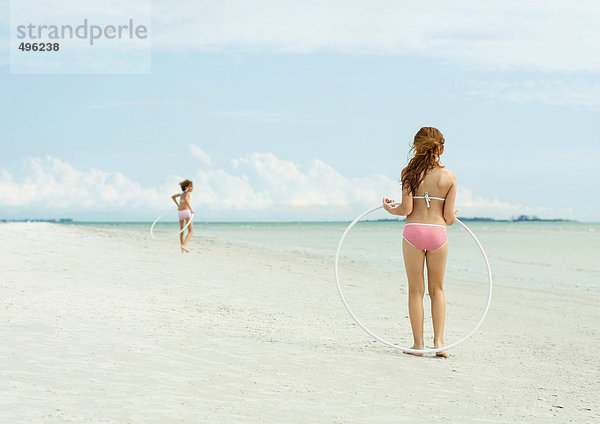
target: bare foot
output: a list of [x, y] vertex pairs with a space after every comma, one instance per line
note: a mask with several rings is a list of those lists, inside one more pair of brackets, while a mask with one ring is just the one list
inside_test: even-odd
[[[448, 358], [451, 356], [445, 351], [438, 351], [440, 352], [436, 352], [436, 356], [439, 357]], [[434, 342], [434, 347], [435, 349], [443, 347], [443, 342], [439, 343]]]
[[184, 252], [189, 253], [191, 252], [184, 246], [181, 246], [181, 253], [183, 254]]
[[[416, 356], [423, 356], [423, 353], [417, 353], [405, 351], [402, 353], [409, 354]], [[423, 346], [417, 346], [415, 343], [411, 348], [411, 349], [422, 350], [423, 348]]]

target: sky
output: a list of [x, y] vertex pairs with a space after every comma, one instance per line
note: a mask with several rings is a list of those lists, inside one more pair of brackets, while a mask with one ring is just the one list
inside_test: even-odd
[[446, 141], [442, 163], [458, 176], [458, 216], [506, 218], [523, 214], [599, 222], [600, 202], [597, 185], [600, 178], [600, 30], [600, 3], [592, 1], [366, 1], [242, 1], [154, 0], [151, 12], [151, 72], [139, 74], [11, 74], [9, 2], [0, 2], [0, 219], [71, 218], [82, 221], [150, 220], [173, 205], [169, 197], [179, 191], [177, 183], [187, 177], [195, 182], [192, 203], [199, 221], [348, 220], [380, 202], [383, 196], [398, 198], [401, 190], [398, 180], [415, 133], [424, 125], [441, 129]]

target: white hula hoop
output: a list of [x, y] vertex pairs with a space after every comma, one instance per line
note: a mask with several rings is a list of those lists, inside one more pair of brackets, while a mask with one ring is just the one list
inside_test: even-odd
[[[485, 252], [480, 242], [471, 230], [463, 223], [458, 219], [455, 220], [471, 235], [478, 247], [483, 257], [487, 269], [489, 286], [488, 293], [487, 303], [483, 312], [478, 322], [473, 329], [469, 332], [461, 339], [456, 342], [440, 348], [434, 349], [414, 349], [402, 347], [385, 340], [374, 333], [361, 322], [353, 312], [347, 302], [343, 294], [340, 283], [338, 272], [338, 263], [340, 251], [344, 240], [346, 236], [350, 231], [354, 225], [367, 215], [384, 207], [381, 205], [370, 209], [358, 216], [345, 230], [339, 242], [336, 253], [334, 266], [337, 289], [345, 308], [355, 322], [368, 334], [376, 340], [389, 347], [411, 353], [433, 353], [453, 348], [463, 342], [475, 332], [482, 323], [488, 311], [491, 302], [492, 294], [492, 275], [489, 262]], [[399, 204], [394, 202], [392, 205]]]
[[173, 209], [170, 209], [163, 213], [157, 218], [156, 219], [151, 226], [150, 231], [151, 237], [157, 240], [168, 240], [174, 238], [184, 232], [187, 227], [191, 224], [193, 220], [194, 214], [191, 214], [191, 216], [187, 223], [179, 232], [170, 234], [166, 237], [157, 237], [154, 233], [154, 228], [157, 223], [162, 217], [171, 212], [173, 212]]

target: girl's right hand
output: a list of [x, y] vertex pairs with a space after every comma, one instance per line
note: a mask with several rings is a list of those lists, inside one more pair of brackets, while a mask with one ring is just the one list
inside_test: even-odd
[[383, 198], [382, 201], [384, 209], [389, 212], [392, 208], [391, 203], [394, 203], [394, 200], [386, 198]]

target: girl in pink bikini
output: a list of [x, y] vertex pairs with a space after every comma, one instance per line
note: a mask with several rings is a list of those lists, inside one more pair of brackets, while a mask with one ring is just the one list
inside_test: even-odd
[[[458, 211], [454, 210], [457, 188], [456, 176], [440, 163], [440, 157], [444, 151], [444, 137], [438, 129], [431, 127], [423, 127], [416, 133], [411, 151], [415, 154], [401, 173], [402, 193], [402, 202], [395, 206], [391, 206], [394, 200], [383, 198], [383, 206], [390, 214], [407, 216], [403, 234], [403, 255], [409, 287], [409, 312], [414, 342], [412, 349], [424, 349], [423, 328], [424, 267], [426, 263], [428, 279], [428, 290], [431, 301], [432, 316], [434, 331], [434, 348], [444, 347], [443, 337], [445, 320], [445, 298], [443, 286], [448, 249], [446, 227], [454, 223]], [[449, 357], [447, 351], [439, 351], [436, 356]]]
[[[193, 232], [193, 222], [191, 222], [194, 212], [189, 202], [191, 193], [194, 187], [192, 181], [186, 179], [179, 184], [183, 192], [172, 196], [173, 201], [178, 205], [178, 215], [180, 227], [180, 240], [182, 253], [186, 252], [190, 253], [186, 246]], [[188, 232], [184, 239], [184, 227], [188, 224]], [[179, 203], [175, 200], [179, 196]]]

